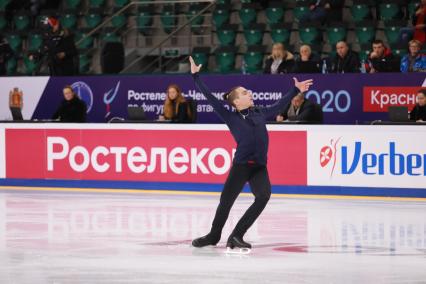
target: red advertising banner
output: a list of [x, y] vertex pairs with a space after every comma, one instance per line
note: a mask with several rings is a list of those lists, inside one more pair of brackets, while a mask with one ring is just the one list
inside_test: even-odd
[[363, 87], [363, 112], [387, 112], [389, 106], [407, 106], [411, 110], [416, 102], [416, 95], [420, 87], [383, 87], [380, 86], [376, 87]]
[[[230, 168], [236, 145], [230, 133], [224, 130], [213, 131], [207, 130], [128, 130], [106, 129], [5, 129], [6, 147], [6, 178], [43, 179], [115, 180], [167, 182], [223, 183]], [[268, 157], [268, 166], [272, 185], [307, 185], [307, 138], [306, 131], [270, 131], [270, 141]]]

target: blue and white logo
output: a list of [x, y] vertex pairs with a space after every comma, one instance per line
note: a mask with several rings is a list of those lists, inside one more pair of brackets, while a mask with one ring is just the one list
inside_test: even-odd
[[120, 81], [116, 84], [115, 88], [111, 89], [107, 92], [104, 95], [103, 100], [106, 106], [106, 111], [105, 118], [107, 118], [111, 113], [111, 103], [113, 102], [117, 95], [119, 90], [120, 85]]
[[93, 93], [89, 85], [84, 82], [80, 81], [73, 83], [71, 86], [74, 91], [79, 97], [81, 99], [86, 103], [87, 108], [87, 112], [88, 114], [91, 110], [93, 105]]

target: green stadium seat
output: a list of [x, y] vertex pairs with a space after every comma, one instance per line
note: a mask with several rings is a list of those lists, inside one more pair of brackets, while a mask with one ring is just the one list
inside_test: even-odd
[[380, 19], [385, 21], [387, 20], [400, 19], [402, 15], [402, 10], [401, 12], [399, 1], [395, 1], [389, 0], [379, 4], [379, 9]]
[[[202, 26], [204, 22], [204, 16], [202, 15], [200, 15], [194, 19], [191, 23], [191, 30], [196, 33], [199, 34], [203, 33], [202, 32]], [[189, 10], [186, 14], [188, 20], [189, 20], [199, 13], [201, 9], [202, 9], [200, 5], [192, 5]]]
[[27, 30], [30, 26], [30, 16], [28, 13], [24, 12], [20, 12], [16, 14], [15, 14], [13, 18], [13, 25], [16, 31], [23, 31]]
[[81, 2], [81, 0], [64, 0], [65, 5], [68, 9], [72, 9], [75, 10], [80, 6]]
[[14, 58], [10, 58], [7, 62], [7, 66], [6, 67], [8, 76], [9, 75], [16, 75], [17, 69], [17, 62], [16, 58], [12, 57]]
[[77, 24], [77, 18], [75, 12], [68, 10], [69, 11], [64, 11], [60, 19], [60, 20], [62, 27], [66, 28], [71, 30], [76, 28]]
[[371, 13], [370, 4], [369, 0], [353, 0], [353, 4], [350, 8], [351, 16], [352, 14], [353, 21], [358, 22], [365, 20], [371, 19], [372, 15]]
[[91, 65], [91, 58], [86, 54], [79, 54], [79, 73], [82, 74], [86, 74], [89, 72]]
[[365, 44], [360, 44], [360, 49], [359, 56], [361, 61], [367, 61], [368, 59], [368, 57], [371, 51], [372, 46], [371, 43], [363, 43]]
[[[126, 14], [122, 13], [121, 14], [114, 16], [111, 20], [111, 25], [115, 28], [122, 28], [126, 27], [127, 23], [127, 18]], [[118, 10], [117, 7], [114, 11], [115, 14]]]
[[227, 5], [231, 3], [231, 0], [217, 0], [216, 3], [217, 1], [217, 5], [223, 4]]
[[163, 26], [163, 30], [167, 33], [171, 33], [176, 27], [177, 23], [177, 15], [176, 15], [172, 6], [165, 6], [162, 13], [160, 17]]
[[258, 73], [262, 71], [263, 63], [264, 52], [265, 50], [263, 46], [249, 46], [247, 52], [244, 54], [243, 59], [244, 57], [244, 62], [246, 65], [246, 71], [249, 73]]
[[337, 42], [341, 41], [346, 39], [347, 31], [347, 30], [344, 24], [342, 23], [330, 23], [326, 29], [326, 32], [329, 44], [334, 46]]
[[386, 36], [387, 40], [390, 45], [393, 45], [398, 43], [400, 39], [399, 36], [400, 30], [401, 28], [406, 26], [407, 25], [405, 21], [401, 20], [389, 20], [391, 21], [386, 21], [384, 24], [384, 32]]
[[281, 2], [272, 2], [266, 10], [266, 17], [269, 24], [270, 25], [278, 24], [284, 22], [284, 10], [283, 6]]
[[20, 33], [14, 32], [12, 32], [8, 34], [7, 33], [6, 37], [9, 44], [11, 48], [15, 53], [19, 53], [22, 49], [23, 38], [22, 37]]
[[149, 33], [151, 29], [153, 22], [153, 10], [152, 6], [151, 8], [146, 7], [145, 9], [139, 9], [136, 19], [137, 25], [139, 32], [140, 32], [145, 35]]
[[11, 0], [0, 0], [0, 11], [4, 11], [6, 7], [9, 3]]
[[230, 15], [230, 6], [228, 5], [216, 5], [216, 7], [213, 13], [213, 21], [217, 29], [221, 27], [225, 24], [227, 24], [229, 23]]
[[201, 70], [203, 71], [207, 71], [208, 69], [208, 61], [211, 49], [209, 48], [211, 47], [194, 47], [191, 55], [197, 65], [202, 64], [203, 66]]
[[245, 3], [247, 4], [243, 4], [239, 12], [239, 17], [242, 24], [244, 28], [248, 27], [251, 23], [252, 24], [256, 22], [257, 15], [255, 5], [254, 5], [250, 3]]
[[93, 48], [94, 42], [94, 37], [93, 35], [89, 36], [86, 36], [87, 32], [77, 31], [75, 36], [75, 40], [77, 48], [80, 49], [89, 49]]
[[92, 8], [100, 8], [104, 6], [105, 2], [105, 0], [89, 0], [88, 3], [89, 3], [89, 7]]
[[37, 71], [38, 66], [37, 62], [35, 60], [31, 60], [27, 57], [24, 57], [23, 62], [24, 60], [24, 74], [27, 75], [35, 75], [36, 69]]
[[129, 3], [130, 0], [114, 0], [114, 7], [119, 8], [121, 8], [125, 6]]
[[244, 35], [247, 45], [258, 45], [262, 44], [265, 27], [265, 25], [263, 24], [252, 24], [244, 30]]
[[235, 42], [237, 31], [238, 26], [236, 25], [223, 25], [222, 28], [217, 31], [217, 36], [219, 41], [222, 46], [233, 45], [235, 44]]
[[409, 18], [412, 18], [416, 11], [417, 5], [418, 5], [418, 1], [413, 1], [409, 2], [407, 7], [409, 16]]
[[28, 34], [28, 40], [27, 38], [28, 44], [28, 50], [31, 51], [36, 51], [40, 49], [43, 43], [43, 38], [42, 34], [38, 31], [33, 31]]
[[101, 39], [103, 43], [108, 42], [121, 42], [121, 40], [120, 36], [118, 36], [114, 28], [105, 28], [102, 32], [100, 36], [100, 40]]
[[371, 43], [375, 38], [376, 32], [375, 27], [375, 23], [370, 21], [364, 21], [358, 23], [355, 28], [355, 33], [360, 44], [368, 43], [371, 44]]
[[5, 16], [3, 12], [0, 12], [0, 31], [2, 31], [6, 29], [7, 27], [7, 22]]
[[235, 64], [236, 52], [235, 47], [219, 47], [215, 52], [215, 56], [217, 68], [218, 71], [222, 73], [227, 73], [235, 71]]
[[89, 11], [84, 17], [86, 23], [86, 27], [90, 29], [92, 29], [99, 25], [102, 21], [103, 19], [102, 14], [100, 9], [90, 9]]
[[303, 16], [309, 12], [309, 8], [304, 1], [303, 3], [299, 4], [295, 4], [297, 5], [293, 10], [293, 15], [296, 20], [300, 21]]
[[280, 23], [282, 24], [276, 24], [271, 26], [271, 37], [274, 43], [280, 42], [281, 43], [287, 44], [289, 42], [291, 31], [291, 24], [284, 24]]
[[310, 23], [305, 23], [300, 25], [299, 30], [299, 36], [302, 43], [311, 45], [314, 44], [319, 43], [321, 40], [321, 32], [319, 27], [321, 26], [320, 23], [316, 23], [312, 22]]

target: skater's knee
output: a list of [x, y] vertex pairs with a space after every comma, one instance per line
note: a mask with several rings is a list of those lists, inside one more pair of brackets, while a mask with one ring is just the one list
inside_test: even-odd
[[267, 192], [265, 192], [257, 196], [256, 195], [256, 200], [263, 203], [267, 203], [269, 201], [271, 194], [271, 192], [269, 191]]

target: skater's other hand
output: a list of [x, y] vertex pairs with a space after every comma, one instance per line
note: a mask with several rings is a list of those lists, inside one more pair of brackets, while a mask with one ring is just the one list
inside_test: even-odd
[[202, 66], [202, 64], [198, 65], [196, 65], [191, 55], [189, 58], [189, 59], [191, 67], [191, 72], [192, 74], [197, 73], [199, 72]]
[[304, 92], [308, 91], [310, 86], [313, 85], [313, 79], [306, 80], [301, 82], [298, 81], [297, 78], [293, 77], [293, 79], [295, 83], [295, 87], [297, 87], [300, 91], [300, 92], [304, 93]]

